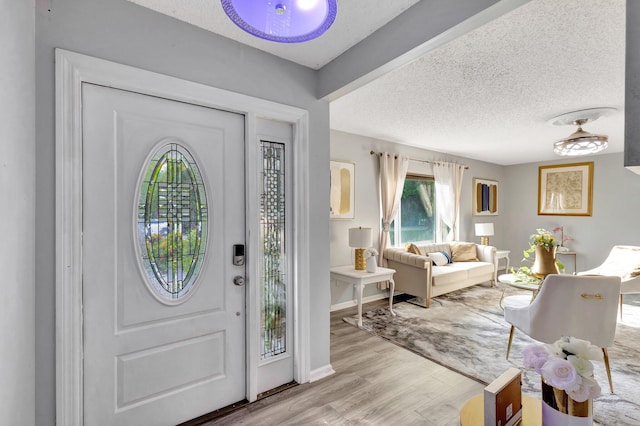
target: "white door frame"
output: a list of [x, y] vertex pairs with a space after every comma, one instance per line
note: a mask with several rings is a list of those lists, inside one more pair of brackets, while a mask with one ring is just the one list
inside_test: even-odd
[[259, 342], [260, 325], [259, 308], [259, 287], [253, 284], [253, 278], [257, 277], [258, 265], [253, 256], [259, 230], [252, 218], [258, 215], [258, 177], [254, 164], [258, 160], [259, 148], [256, 144], [256, 116], [292, 123], [294, 129], [293, 154], [294, 158], [293, 179], [294, 183], [293, 223], [295, 250], [293, 262], [294, 268], [294, 379], [299, 383], [307, 383], [310, 377], [309, 258], [309, 181], [308, 171], [309, 117], [305, 110], [252, 97], [56, 48], [56, 311], [56, 424], [74, 426], [83, 424], [82, 255], [82, 120], [81, 85], [86, 82], [238, 113], [245, 114], [245, 157], [246, 171], [246, 231], [247, 257], [246, 364], [247, 370], [246, 397], [250, 402], [257, 398], [256, 375], [260, 355]]

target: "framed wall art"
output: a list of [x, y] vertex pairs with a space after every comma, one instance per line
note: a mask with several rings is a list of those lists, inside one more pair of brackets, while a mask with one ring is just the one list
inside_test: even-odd
[[330, 219], [355, 219], [355, 164], [353, 163], [338, 161], [330, 161]]
[[548, 166], [540, 166], [538, 180], [538, 215], [588, 216], [592, 216], [593, 171], [594, 162], [585, 162]]
[[480, 216], [494, 216], [499, 214], [498, 208], [499, 186], [498, 181], [478, 178], [473, 178], [473, 187], [472, 191], [473, 195], [473, 215]]

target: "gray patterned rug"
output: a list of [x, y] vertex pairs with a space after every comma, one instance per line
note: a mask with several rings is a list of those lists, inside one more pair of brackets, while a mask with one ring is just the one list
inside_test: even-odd
[[[379, 308], [363, 314], [363, 329], [471, 378], [486, 384], [490, 383], [510, 366], [523, 369], [523, 393], [540, 398], [540, 377], [536, 372], [524, 369], [522, 363], [522, 351], [525, 346], [535, 342], [523, 333], [516, 330], [509, 361], [505, 360], [505, 356], [510, 326], [504, 321], [502, 309], [498, 306], [502, 289], [477, 286], [435, 298], [429, 310], [404, 301], [393, 305], [396, 317], [390, 315], [388, 308]], [[603, 362], [595, 362], [595, 376], [602, 389], [602, 395], [594, 401], [594, 420], [603, 425], [640, 425], [640, 306], [624, 305], [623, 320], [618, 322], [614, 348], [608, 348], [615, 394], [610, 394]], [[356, 316], [344, 318], [347, 323], [357, 326]], [[508, 288], [506, 295], [515, 294], [515, 290]]]

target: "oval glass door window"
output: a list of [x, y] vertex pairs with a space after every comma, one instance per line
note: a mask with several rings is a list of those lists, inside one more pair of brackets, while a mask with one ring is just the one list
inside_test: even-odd
[[138, 239], [138, 247], [145, 279], [152, 293], [162, 301], [176, 302], [190, 292], [196, 284], [202, 265], [206, 246], [208, 225], [206, 195], [202, 177], [195, 161], [186, 148], [174, 142], [162, 145], [155, 153], [146, 166], [139, 189], [139, 198], [137, 219]]

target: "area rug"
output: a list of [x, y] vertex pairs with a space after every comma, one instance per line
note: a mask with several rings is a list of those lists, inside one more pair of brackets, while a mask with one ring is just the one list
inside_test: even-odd
[[[523, 333], [516, 330], [509, 361], [505, 357], [510, 326], [503, 320], [503, 312], [499, 304], [503, 289], [476, 286], [435, 298], [429, 310], [404, 301], [394, 304], [395, 317], [391, 315], [388, 308], [379, 308], [363, 313], [363, 329], [482, 383], [488, 384], [510, 367], [523, 368], [523, 394], [540, 398], [540, 376], [534, 371], [524, 369], [522, 362], [522, 351], [525, 346], [535, 342]], [[595, 362], [595, 377], [602, 388], [602, 395], [594, 401], [594, 420], [603, 425], [640, 425], [640, 307], [625, 304], [623, 321], [618, 322], [614, 347], [608, 348], [615, 394], [610, 394], [605, 368], [602, 362]], [[347, 323], [357, 326], [357, 316], [344, 318]], [[506, 296], [517, 291], [508, 288]]]

